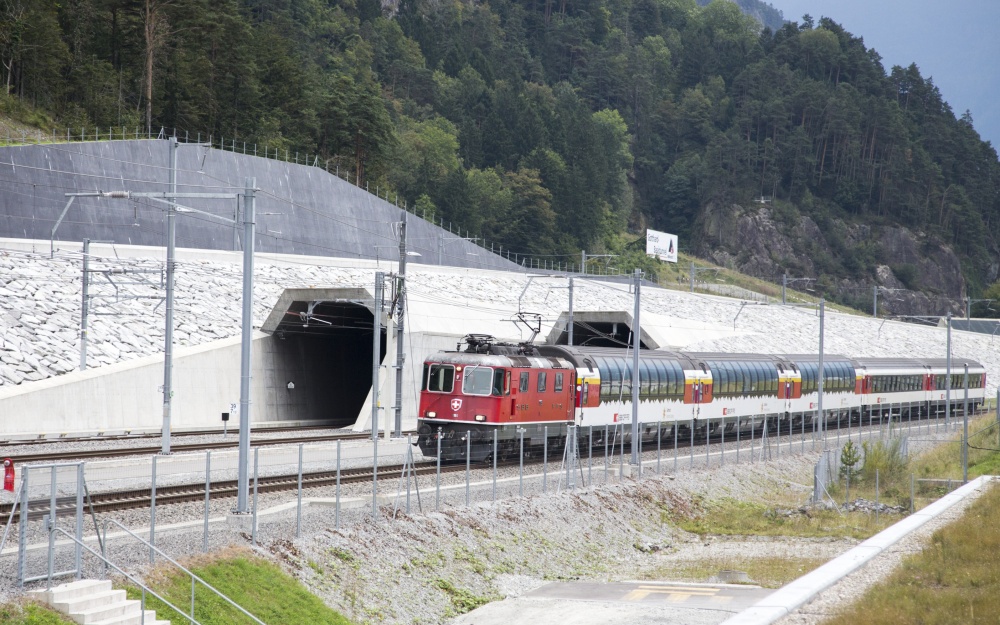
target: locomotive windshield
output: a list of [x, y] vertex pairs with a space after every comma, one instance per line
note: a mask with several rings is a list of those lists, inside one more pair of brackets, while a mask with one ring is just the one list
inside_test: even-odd
[[466, 368], [463, 384], [463, 393], [467, 395], [490, 395], [493, 387], [493, 369], [489, 367], [484, 367], [474, 366]]
[[453, 389], [454, 379], [454, 369], [453, 365], [434, 364], [425, 367], [425, 373], [426, 389], [432, 392], [451, 393]]

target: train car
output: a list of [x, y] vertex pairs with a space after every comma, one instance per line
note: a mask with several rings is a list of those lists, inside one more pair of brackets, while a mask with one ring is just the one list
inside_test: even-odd
[[[477, 461], [519, 453], [519, 449], [547, 448], [550, 453], [562, 451], [569, 425], [584, 427], [590, 444], [602, 445], [607, 437], [622, 443], [631, 441], [633, 358], [629, 349], [551, 345], [504, 345], [485, 335], [469, 335], [464, 351], [436, 353], [425, 361], [418, 420], [418, 444], [425, 455], [450, 460], [470, 458]], [[705, 439], [722, 434], [765, 429], [802, 433], [819, 426], [819, 358], [816, 354], [788, 355], [704, 353], [643, 350], [639, 362], [639, 432], [643, 440]], [[946, 377], [945, 360], [851, 358], [825, 354], [823, 365], [823, 416], [826, 428], [894, 416], [910, 418], [944, 413]], [[985, 396], [985, 370], [979, 363], [961, 361], [962, 372], [952, 371], [951, 406], [963, 406], [966, 370], [968, 366], [969, 409], [978, 408]]]

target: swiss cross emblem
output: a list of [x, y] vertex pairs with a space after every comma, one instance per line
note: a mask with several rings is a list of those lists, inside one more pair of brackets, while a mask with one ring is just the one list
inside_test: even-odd
[[456, 398], [451, 400], [451, 409], [454, 411], [458, 411], [461, 407], [462, 403], [462, 399]]

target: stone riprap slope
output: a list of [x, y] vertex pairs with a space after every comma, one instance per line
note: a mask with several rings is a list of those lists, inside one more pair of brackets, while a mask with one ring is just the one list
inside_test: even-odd
[[[25, 252], [22, 245], [0, 246], [0, 387], [23, 384], [74, 371], [80, 362], [81, 254]], [[757, 305], [740, 306], [740, 300], [646, 287], [642, 293], [643, 310], [663, 318], [675, 346], [689, 351], [816, 353], [819, 322], [815, 309]], [[149, 250], [149, 255], [117, 258], [107, 250], [94, 253], [90, 268], [150, 272], [112, 275], [118, 292], [102, 274], [94, 274], [90, 294], [103, 296], [93, 301], [89, 320], [88, 367], [96, 367], [163, 352], [163, 308], [160, 272], [164, 265], [161, 250]], [[239, 252], [228, 256], [232, 261], [200, 260], [189, 251], [178, 260], [174, 342], [183, 347], [240, 335], [242, 268]], [[517, 334], [508, 321], [518, 308], [517, 299], [528, 279], [524, 274], [428, 267], [409, 265], [408, 302], [414, 317], [427, 313], [420, 325], [446, 324], [430, 312], [435, 306], [452, 306], [472, 311]], [[945, 329], [829, 312], [825, 320], [825, 353], [855, 356], [900, 356], [945, 357]], [[308, 257], [264, 256], [256, 260], [254, 325], [261, 325], [285, 287], [350, 287], [371, 289], [375, 267], [358, 267], [358, 262]], [[631, 311], [634, 303], [627, 285], [587, 280], [576, 281], [574, 309], [578, 311]], [[991, 336], [955, 331], [952, 338], [956, 369], [961, 371], [962, 358], [973, 358], [988, 368], [988, 397], [994, 395], [1000, 371], [1000, 355]], [[533, 278], [521, 301], [521, 309], [541, 313], [549, 326], [567, 306], [564, 278]], [[383, 262], [379, 270], [390, 272], [395, 266]]]

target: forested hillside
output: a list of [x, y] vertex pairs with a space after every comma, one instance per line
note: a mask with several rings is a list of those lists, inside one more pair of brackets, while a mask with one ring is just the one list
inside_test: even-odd
[[[694, 0], [408, 0], [381, 4], [376, 0], [0, 0], [0, 54], [8, 98], [49, 111], [52, 125], [175, 128], [319, 155], [407, 201], [517, 252], [565, 261], [578, 259], [579, 250], [619, 250], [648, 226], [681, 234], [683, 247], [769, 277], [783, 269], [822, 275], [821, 288], [841, 295], [877, 284], [943, 292], [953, 300], [966, 293], [922, 282], [919, 263], [894, 259], [883, 244], [883, 227], [903, 227], [930, 257], [950, 248], [960, 259], [970, 292], [976, 295], [997, 278], [997, 235], [1000, 230], [1000, 168], [994, 148], [980, 140], [968, 115], [956, 117], [932, 82], [914, 66], [885, 68], [863, 41], [828, 19], [785, 24], [774, 33], [727, 0], [701, 6]], [[790, 238], [787, 253], [753, 261], [726, 233], [756, 211]]]

